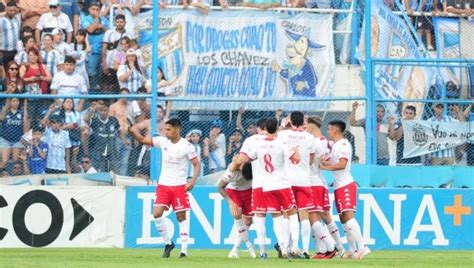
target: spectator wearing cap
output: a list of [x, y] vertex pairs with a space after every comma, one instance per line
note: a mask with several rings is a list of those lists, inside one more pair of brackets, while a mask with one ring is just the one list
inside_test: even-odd
[[216, 119], [211, 123], [211, 127], [209, 137], [204, 140], [204, 155], [209, 157], [209, 169], [210, 173], [217, 172], [226, 169], [226, 140], [225, 136], [222, 132], [222, 120]]
[[104, 34], [109, 28], [109, 22], [107, 18], [100, 16], [100, 2], [95, 2], [90, 4], [89, 11], [89, 15], [85, 16], [83, 20], [81, 20], [81, 28], [85, 29], [88, 33], [88, 37], [89, 43], [91, 47], [91, 53], [88, 58], [87, 65], [87, 70], [90, 77], [91, 84], [91, 88], [95, 90], [97, 87], [100, 76], [99, 75], [101, 70], [100, 66], [101, 61], [102, 45], [102, 41]]
[[45, 173], [48, 174], [57, 174], [70, 173], [70, 154], [69, 149], [71, 148], [71, 144], [68, 132], [63, 130], [62, 129], [63, 122], [60, 115], [53, 114], [49, 118], [49, 123], [45, 129], [44, 140], [48, 145], [49, 150], [47, 158], [47, 163]]
[[139, 65], [137, 56], [134, 49], [128, 49], [126, 53], [126, 58], [125, 63], [120, 65], [117, 72], [117, 77], [121, 88], [128, 88], [132, 94], [136, 94], [138, 89], [143, 85], [144, 75], [143, 71]]
[[4, 77], [5, 71], [8, 63], [13, 60], [17, 52], [16, 46], [19, 39], [21, 22], [21, 18], [17, 8], [16, 2], [14, 0], [10, 0], [7, 4], [5, 12], [5, 16], [0, 18], [0, 77]]
[[[113, 54], [116, 49], [120, 47], [120, 42], [123, 37], [127, 37], [130, 39], [135, 39], [135, 35], [131, 32], [128, 32], [125, 27], [126, 25], [126, 20], [124, 15], [119, 14], [115, 18], [115, 28], [107, 30], [104, 35], [102, 43], [102, 69], [104, 77], [102, 79], [104, 87], [107, 87], [107, 84], [113, 83], [117, 80], [116, 76], [116, 72], [113, 68]], [[118, 88], [114, 90], [118, 91]]]
[[79, 19], [80, 11], [79, 7], [78, 2], [77, 0], [59, 0], [59, 4], [63, 13], [67, 15], [69, 19], [73, 26], [74, 32], [75, 34], [79, 29]]
[[42, 15], [50, 11], [49, 4], [50, 0], [19, 0], [17, 5], [20, 9], [23, 21], [22, 22], [22, 27], [28, 26], [32, 29], [35, 29], [38, 22], [41, 16]]
[[[66, 56], [64, 62], [63, 71], [57, 73], [53, 78], [50, 89], [51, 89], [51, 94], [56, 94], [64, 96], [87, 95], [88, 89], [86, 83], [81, 75], [75, 72], [75, 66], [76, 62], [74, 58], [70, 56]], [[74, 104], [77, 112], [81, 112], [83, 108], [85, 99], [74, 99]], [[57, 103], [60, 105], [60, 102]]]
[[[199, 176], [203, 176], [204, 168], [202, 164], [202, 150], [201, 143], [202, 131], [198, 129], [193, 129], [187, 133], [186, 138], [193, 146], [195, 149], [196, 154], [198, 158], [199, 163], [201, 164], [201, 170], [200, 168], [201, 175]], [[188, 178], [192, 177], [193, 172], [195, 168], [191, 165], [189, 165], [188, 176]]]
[[239, 153], [242, 145], [242, 132], [239, 128], [235, 128], [237, 129], [234, 129], [229, 138], [229, 142], [227, 148], [227, 162], [231, 162], [233, 157]]
[[59, 28], [63, 34], [63, 40], [67, 42], [67, 43], [71, 43], [72, 39], [73, 27], [69, 18], [67, 15], [61, 12], [61, 8], [58, 0], [50, 0], [49, 4], [50, 12], [41, 15], [40, 19], [36, 27], [36, 34], [35, 38], [38, 43], [38, 47], [40, 46], [40, 42], [44, 34], [48, 33], [52, 33], [53, 29]]

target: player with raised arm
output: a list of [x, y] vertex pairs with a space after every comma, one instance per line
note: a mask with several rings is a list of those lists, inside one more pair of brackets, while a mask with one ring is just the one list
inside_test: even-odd
[[[189, 235], [189, 225], [186, 218], [186, 212], [190, 210], [190, 206], [187, 192], [193, 188], [199, 175], [200, 169], [200, 165], [194, 147], [185, 139], [180, 136], [181, 126], [181, 121], [178, 119], [170, 119], [165, 124], [165, 137], [160, 136], [154, 137], [146, 136], [142, 136], [136, 125], [128, 128], [128, 130], [132, 137], [142, 144], [162, 148], [162, 168], [161, 175], [156, 190], [156, 195], [155, 204], [153, 212], [157, 229], [165, 242], [165, 248], [162, 257], [167, 259], [175, 246], [168, 232], [166, 225], [166, 221], [162, 218], [164, 211], [172, 207], [176, 214], [179, 225], [181, 244], [181, 249], [180, 258], [187, 257], [187, 250]], [[189, 162], [194, 166], [194, 172], [191, 180], [187, 181]]]
[[349, 141], [342, 136], [346, 126], [345, 122], [339, 120], [329, 121], [328, 132], [329, 137], [334, 143], [331, 149], [330, 159], [320, 161], [320, 169], [332, 171], [334, 175], [334, 182], [336, 207], [348, 241], [351, 252], [343, 257], [352, 257], [357, 259], [361, 259], [369, 254], [370, 250], [365, 243], [361, 233], [360, 227], [354, 216], [356, 210], [357, 190], [356, 184], [351, 174], [352, 147]]
[[311, 229], [308, 212], [314, 208], [312, 192], [310, 181], [310, 164], [314, 161], [315, 145], [315, 138], [303, 129], [304, 121], [304, 114], [299, 111], [295, 111], [290, 114], [290, 120], [291, 128], [283, 130], [278, 133], [278, 139], [286, 143], [289, 148], [297, 148], [302, 160], [296, 164], [289, 159], [285, 159], [285, 170], [286, 176], [290, 183], [295, 198], [298, 211], [298, 215], [293, 215], [289, 217], [289, 221], [292, 245], [290, 249], [290, 253], [293, 257], [301, 255], [298, 247], [299, 233], [299, 221], [301, 222], [301, 226], [303, 250], [304, 257], [310, 259], [309, 250], [310, 239], [311, 233]]
[[[310, 211], [310, 221], [317, 246], [318, 244], [318, 253], [312, 258], [319, 259], [326, 259], [334, 257], [336, 253], [334, 246], [335, 245], [339, 255], [343, 255], [344, 249], [340, 238], [339, 231], [329, 212], [330, 210], [330, 203], [327, 185], [327, 183], [319, 167], [320, 160], [327, 160], [330, 152], [329, 147], [328, 140], [322, 135], [321, 130], [322, 120], [318, 117], [309, 117], [306, 127], [307, 132], [311, 134], [315, 137], [315, 155], [314, 162], [310, 165], [311, 177], [311, 187], [313, 195], [313, 201], [315, 205], [314, 209]], [[322, 218], [326, 224], [325, 227], [320, 221]]]
[[278, 121], [274, 118], [269, 118], [266, 122], [267, 135], [265, 139], [261, 140], [246, 152], [241, 154], [235, 161], [237, 165], [253, 160], [259, 163], [258, 167], [263, 169], [258, 171], [263, 177], [263, 185], [262, 190], [267, 212], [272, 213], [274, 232], [282, 252], [283, 258], [288, 258], [288, 245], [290, 237], [290, 230], [288, 221], [283, 221], [283, 215], [290, 217], [296, 214], [295, 201], [290, 182], [286, 178], [284, 167], [285, 167], [285, 159], [291, 159], [295, 164], [301, 160], [297, 149], [291, 150], [285, 143], [275, 138], [277, 137]]
[[[265, 225], [266, 207], [264, 200], [262, 188], [263, 186], [263, 179], [266, 177], [263, 173], [263, 166], [257, 161], [251, 161], [253, 177], [252, 182], [252, 197], [251, 206], [253, 214], [255, 215], [254, 222], [259, 246], [260, 258], [265, 259], [268, 257], [265, 246], [266, 229]], [[257, 123], [257, 134], [248, 137], [244, 142], [241, 148], [239, 158], [238, 156], [239, 161], [245, 162], [245, 155], [249, 154], [251, 149], [255, 147], [260, 141], [265, 139], [267, 134], [266, 127], [266, 118], [261, 118]]]
[[[238, 249], [243, 241], [246, 245], [249, 253], [252, 258], [256, 258], [256, 254], [252, 244], [249, 240], [248, 233], [248, 229], [252, 222], [252, 211], [251, 207], [252, 193], [252, 167], [250, 163], [244, 163], [238, 167], [234, 167], [234, 162], [232, 162], [220, 179], [217, 187], [220, 194], [228, 201], [231, 214], [234, 218], [234, 224], [237, 228], [238, 236], [231, 251], [228, 255], [229, 258], [239, 258]], [[236, 171], [230, 171], [231, 169]]]

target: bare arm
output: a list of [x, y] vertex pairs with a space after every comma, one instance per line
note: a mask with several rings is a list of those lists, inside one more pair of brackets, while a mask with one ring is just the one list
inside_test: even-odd
[[320, 166], [321, 169], [325, 170], [334, 171], [341, 170], [345, 169], [348, 162], [348, 160], [343, 158], [341, 158], [338, 163], [334, 164], [331, 164], [327, 161], [321, 161]]
[[191, 181], [188, 182], [186, 186], [185, 190], [188, 191], [192, 190], [200, 173], [200, 164], [197, 156], [191, 160], [191, 164], [193, 165], [193, 175]]
[[148, 136], [146, 137], [145, 137], [142, 135], [141, 134], [137, 126], [138, 125], [134, 125], [128, 128], [128, 130], [129, 134], [136, 140], [140, 143], [146, 145], [153, 146], [152, 138]]
[[71, 173], [70, 164], [70, 148], [65, 148], [66, 162], [66, 173], [69, 174]]
[[242, 116], [245, 111], [245, 108], [242, 106], [241, 106], [238, 111], [238, 112], [236, 120], [236, 127], [240, 129], [241, 130], [243, 130], [242, 123]]
[[30, 127], [30, 122], [28, 112], [28, 100], [26, 99], [24, 100], [23, 119], [23, 132], [25, 133], [29, 131]]

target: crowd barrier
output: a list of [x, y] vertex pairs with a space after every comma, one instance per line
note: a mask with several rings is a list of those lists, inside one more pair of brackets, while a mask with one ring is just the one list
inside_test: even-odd
[[[37, 247], [97, 247], [154, 248], [163, 246], [163, 241], [156, 230], [151, 212], [153, 207], [155, 187], [151, 186], [111, 187], [99, 187], [23, 186], [9, 187], [1, 186], [0, 191], [0, 248]], [[432, 189], [360, 188], [358, 195], [358, 211], [355, 216], [361, 225], [363, 235], [369, 246], [375, 250], [408, 250], [412, 249], [449, 250], [474, 250], [474, 245], [472, 208], [474, 204], [474, 189]], [[190, 216], [190, 248], [203, 249], [217, 249], [230, 248], [233, 240], [233, 222], [226, 203], [214, 187], [197, 186], [190, 194], [191, 209]], [[174, 214], [167, 212], [165, 216], [170, 232], [176, 238], [177, 223]], [[267, 217], [267, 242], [269, 249], [276, 241], [271, 230], [271, 219]], [[334, 207], [330, 211], [335, 221], [339, 223]], [[255, 232], [252, 225], [250, 229], [250, 237], [254, 242]], [[341, 231], [344, 244], [346, 241], [344, 235]], [[330, 197], [333, 202], [332, 191]]]

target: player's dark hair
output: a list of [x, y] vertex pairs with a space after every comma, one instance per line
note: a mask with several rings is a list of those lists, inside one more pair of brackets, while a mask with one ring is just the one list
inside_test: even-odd
[[252, 170], [251, 163], [246, 163], [244, 164], [243, 164], [241, 172], [243, 177], [248, 181], [253, 179], [253, 175]]
[[181, 128], [182, 125], [180, 119], [176, 118], [172, 118], [170, 119], [165, 123], [172, 126], [173, 127]]
[[121, 14], [118, 14], [115, 18], [115, 20], [117, 20], [121, 19], [125, 21], [126, 21], [126, 19], [125, 15]]
[[346, 127], [346, 123], [344, 121], [338, 120], [333, 120], [328, 123], [328, 125], [335, 126], [341, 131], [342, 134], [345, 131]]
[[130, 93], [130, 90], [128, 88], [124, 87], [120, 89], [119, 93], [125, 92]]
[[260, 118], [257, 122], [257, 127], [261, 129], [262, 130], [266, 130], [266, 125], [267, 119], [265, 118]]
[[17, 6], [16, 1], [12, 0], [11, 0], [7, 2], [6, 6], [9, 7], [16, 7]]
[[296, 127], [299, 127], [303, 125], [304, 123], [304, 115], [302, 112], [298, 111], [295, 111], [290, 114], [290, 116], [291, 124]]
[[321, 128], [322, 124], [322, 119], [318, 116], [312, 116], [314, 117], [310, 117], [308, 118], [308, 122], [309, 124], [313, 124], [315, 125], [319, 128]]
[[272, 117], [273, 118], [268, 118], [266, 122], [266, 129], [269, 134], [275, 134], [278, 128], [278, 123], [277, 119]]
[[405, 108], [405, 109], [410, 110], [416, 115], [416, 107], [412, 105], [407, 105]]
[[165, 108], [161, 105], [157, 105], [157, 109], [165, 110], [163, 109]]
[[66, 56], [64, 60], [64, 63], [69, 63], [76, 64], [76, 60], [71, 56]]

